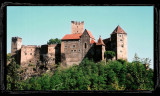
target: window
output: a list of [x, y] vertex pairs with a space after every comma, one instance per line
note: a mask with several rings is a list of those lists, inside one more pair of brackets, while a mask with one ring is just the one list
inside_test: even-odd
[[32, 49], [31, 50], [32, 52]]
[[67, 48], [66, 44], [65, 47], [66, 48]]
[[122, 50], [119, 51], [122, 53]]
[[32, 55], [32, 53], [29, 54]]
[[24, 54], [27, 55], [27, 53]]
[[76, 50], [73, 51], [76, 52]]
[[121, 47], [124, 47], [122, 44]]
[[121, 38], [120, 41], [123, 41]]
[[79, 51], [80, 53], [80, 48]]
[[73, 52], [73, 50], [70, 51]]
[[75, 45], [71, 46], [74, 48], [75, 48]]
[[87, 48], [87, 44], [85, 42], [85, 50]]
[[119, 35], [120, 37], [122, 36], [120, 35]]
[[77, 27], [78, 29], [78, 26]]

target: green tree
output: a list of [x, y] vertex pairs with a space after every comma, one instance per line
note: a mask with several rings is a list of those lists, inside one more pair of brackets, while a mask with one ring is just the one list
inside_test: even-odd
[[7, 56], [7, 63], [11, 58], [11, 53], [8, 53]]
[[50, 45], [51, 44], [61, 44], [61, 40], [57, 38], [53, 39], [51, 39], [46, 43]]
[[106, 58], [108, 59], [112, 59], [115, 55], [115, 52], [113, 51], [105, 51], [105, 53], [104, 53]]
[[19, 84], [20, 78], [20, 77], [18, 69], [21, 67], [16, 63], [14, 58], [12, 58], [11, 61], [7, 66], [7, 90], [18, 90], [20, 86], [19, 87], [20, 82]]

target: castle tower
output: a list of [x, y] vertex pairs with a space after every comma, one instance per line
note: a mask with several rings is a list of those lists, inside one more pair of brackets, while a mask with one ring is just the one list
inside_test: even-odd
[[20, 64], [20, 51], [22, 44], [22, 38], [18, 37], [12, 37], [12, 39], [11, 43], [12, 41], [11, 46], [11, 56], [15, 58], [16, 62]]
[[101, 38], [101, 36], [100, 36], [96, 44], [96, 58], [99, 62], [99, 60], [104, 60], [104, 55], [105, 49], [105, 45]]
[[71, 34], [76, 34], [83, 33], [84, 29], [84, 21], [80, 22], [75, 21], [71, 21]]
[[111, 34], [111, 46], [112, 52], [113, 50], [116, 54], [116, 59], [122, 59], [127, 60], [127, 33], [118, 25], [115, 29]]

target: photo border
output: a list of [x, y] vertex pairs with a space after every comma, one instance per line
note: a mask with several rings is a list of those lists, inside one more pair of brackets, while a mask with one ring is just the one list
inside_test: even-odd
[[[58, 95], [60, 93], [82, 93], [80, 94], [88, 93], [92, 93], [95, 95], [104, 94], [111, 95], [132, 94], [136, 95], [137, 94], [143, 96], [149, 95], [153, 95], [160, 94], [160, 65], [159, 63], [160, 59], [159, 54], [160, 46], [159, 48], [160, 42], [160, 36], [159, 32], [160, 28], [160, 19], [159, 21], [160, 15], [160, 4], [159, 4], [155, 2], [145, 3], [132, 3], [134, 2], [126, 3], [118, 3], [120, 2], [114, 3], [107, 3], [107, 2], [103, 4], [87, 4], [85, 1], [85, 4], [72, 3], [60, 4], [56, 4], [48, 2], [49, 3], [39, 2], [4, 2], [1, 4], [1, 8], [0, 12], [1, 16], [0, 21], [0, 59], [1, 64], [0, 67], [0, 85], [1, 93], [8, 94], [38, 94], [36, 93], [45, 94], [56, 94]], [[149, 91], [144, 90], [128, 91], [24, 91], [10, 91], [6, 90], [6, 68], [6, 58], [7, 50], [6, 52], [7, 44], [7, 6], [153, 6], [154, 14], [154, 53], [153, 51], [154, 57], [153, 56], [154, 62], [154, 89], [153, 91], [147, 90]]]

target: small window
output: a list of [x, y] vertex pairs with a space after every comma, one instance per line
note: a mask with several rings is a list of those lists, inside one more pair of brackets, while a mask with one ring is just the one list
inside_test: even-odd
[[27, 55], [27, 53], [24, 54]]
[[31, 50], [32, 52], [32, 49]]
[[77, 27], [78, 29], [78, 26]]
[[32, 53], [29, 54], [32, 55]]
[[120, 41], [123, 41], [121, 38]]
[[119, 51], [122, 53], [122, 50]]
[[87, 44], [85, 42], [85, 50], [87, 48]]
[[119, 35], [120, 37], [122, 36], [120, 35]]
[[80, 53], [80, 48], [79, 51]]
[[124, 47], [122, 44], [121, 47]]
[[73, 50], [70, 51], [73, 52]]
[[76, 52], [76, 50], [73, 51]]
[[64, 47], [67, 48], [67, 46]]
[[73, 45], [73, 48], [75, 48], [75, 45]]

